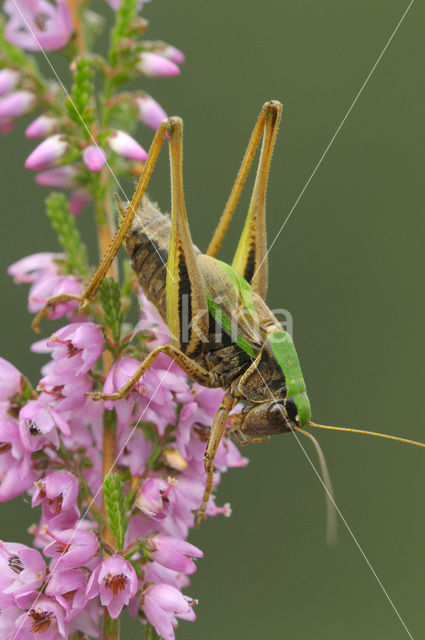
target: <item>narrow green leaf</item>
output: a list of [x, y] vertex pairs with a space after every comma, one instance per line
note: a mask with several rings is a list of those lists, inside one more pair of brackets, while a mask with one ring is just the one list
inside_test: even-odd
[[104, 479], [103, 490], [105, 500], [108, 525], [115, 538], [117, 550], [122, 550], [124, 545], [124, 539], [127, 526], [127, 519], [125, 515], [125, 499], [122, 481], [118, 474], [111, 474]]
[[72, 100], [67, 100], [67, 108], [69, 117], [78, 124], [85, 138], [90, 141], [90, 132], [87, 127], [96, 120], [96, 111], [93, 107], [94, 85], [94, 68], [96, 61], [86, 57], [79, 57], [75, 64], [74, 81], [72, 89]]
[[99, 289], [99, 297], [104, 313], [105, 324], [110, 328], [115, 342], [119, 342], [121, 331], [121, 325], [123, 321], [123, 315], [121, 299], [121, 294], [119, 285], [113, 278], [109, 277], [104, 279]]
[[75, 218], [71, 215], [68, 201], [63, 193], [53, 193], [46, 199], [46, 209], [53, 228], [57, 232], [58, 240], [66, 255], [67, 269], [68, 272], [79, 276], [86, 276], [88, 272], [86, 247], [82, 242], [75, 222]]

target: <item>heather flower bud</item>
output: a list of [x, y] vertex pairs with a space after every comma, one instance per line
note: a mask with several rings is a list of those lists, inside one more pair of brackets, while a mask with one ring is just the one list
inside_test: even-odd
[[70, 213], [75, 216], [78, 215], [91, 200], [91, 196], [90, 192], [85, 189], [76, 189], [72, 192], [69, 204], [70, 206]]
[[128, 605], [130, 599], [135, 596], [137, 589], [137, 575], [132, 565], [122, 557], [118, 556], [111, 556], [100, 563], [93, 572], [88, 582], [86, 594], [90, 599], [100, 594], [100, 600], [102, 605], [107, 607], [110, 616], [114, 619], [118, 618], [124, 605]]
[[125, 132], [120, 130], [117, 130], [108, 137], [107, 141], [111, 149], [116, 153], [126, 158], [142, 162], [146, 161], [147, 153], [135, 139]]
[[1, 98], [0, 99], [0, 121], [13, 119], [31, 111], [35, 105], [36, 101], [34, 94], [28, 91], [18, 91]]
[[140, 54], [138, 63], [136, 64], [136, 68], [139, 72], [142, 75], [150, 77], [159, 77], [174, 76], [180, 74], [180, 69], [175, 63], [163, 56], [153, 52], [145, 51]]
[[177, 64], [181, 64], [185, 62], [185, 57], [184, 53], [174, 46], [166, 43], [162, 49], [161, 47], [160, 54], [169, 60]]
[[65, 154], [69, 147], [68, 143], [60, 133], [49, 137], [37, 146], [25, 161], [25, 166], [27, 169], [38, 170], [49, 168]]
[[147, 478], [143, 483], [136, 498], [136, 506], [146, 515], [151, 518], [158, 521], [162, 521], [170, 514], [174, 507], [176, 500], [175, 494], [173, 488], [177, 481], [171, 478], [168, 479], [168, 482], [161, 478]]
[[10, 69], [5, 68], [5, 69], [0, 70], [0, 96], [4, 95], [15, 88], [19, 81], [21, 77], [21, 75], [18, 71]]
[[5, 134], [6, 134], [10, 133], [13, 129], [15, 125], [15, 121], [11, 120], [0, 121], [0, 133]]
[[25, 132], [26, 138], [39, 138], [44, 137], [51, 134], [56, 130], [57, 126], [57, 120], [51, 116], [42, 115], [37, 118], [26, 128]]
[[168, 116], [164, 110], [152, 97], [147, 94], [137, 97], [135, 101], [139, 111], [139, 120], [151, 129], [156, 130], [159, 126]]
[[193, 545], [183, 540], [163, 534], [157, 534], [149, 540], [154, 549], [150, 553], [151, 559], [166, 567], [175, 571], [189, 575], [193, 574], [196, 570], [196, 565], [191, 558], [203, 558], [203, 552]]
[[178, 449], [168, 449], [164, 454], [164, 459], [167, 465], [179, 471], [183, 471], [187, 468], [188, 464], [186, 460], [183, 457]]
[[83, 155], [83, 159], [85, 164], [90, 171], [95, 172], [99, 172], [102, 168], [106, 161], [105, 155], [102, 149], [95, 145], [90, 145], [84, 150]]
[[73, 165], [67, 165], [40, 172], [36, 175], [35, 180], [36, 183], [42, 186], [61, 188], [72, 188], [76, 186], [76, 177], [78, 173], [78, 168]]

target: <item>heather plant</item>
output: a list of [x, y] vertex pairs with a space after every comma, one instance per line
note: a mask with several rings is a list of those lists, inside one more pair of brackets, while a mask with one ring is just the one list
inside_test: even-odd
[[[138, 287], [125, 260], [120, 271], [115, 264], [95, 302], [82, 314], [71, 299], [49, 309], [48, 320], [61, 320], [61, 327], [30, 346], [31, 351], [49, 356], [34, 385], [10, 363], [0, 358], [0, 502], [29, 493], [34, 511], [33, 548], [13, 541], [0, 541], [0, 640], [47, 640], [95, 638], [112, 639], [119, 637], [119, 620], [124, 607], [144, 625], [146, 638], [173, 639], [178, 620], [194, 621], [196, 600], [184, 593], [203, 551], [186, 541], [203, 496], [205, 480], [203, 456], [207, 431], [223, 397], [221, 389], [208, 389], [191, 382], [176, 364], [165, 355], [158, 358], [126, 399], [95, 401], [88, 393], [95, 391], [114, 392], [123, 387], [152, 348], [168, 340], [167, 327], [140, 292], [141, 313], [134, 327], [127, 316]], [[143, 77], [176, 76], [185, 56], [170, 44], [145, 39], [147, 22], [141, 15], [143, 0], [109, 0], [104, 11], [114, 13], [106, 57], [95, 51], [105, 19], [80, 0], [5, 0], [0, 33], [0, 130], [6, 134], [20, 117], [29, 113], [34, 118], [24, 133], [37, 144], [25, 161], [26, 169], [35, 172], [36, 184], [58, 190], [47, 196], [46, 212], [61, 247], [22, 258], [8, 269], [15, 282], [29, 284], [28, 312], [40, 313], [49, 297], [61, 294], [80, 294], [99, 256], [89, 257], [79, 233], [77, 214], [94, 215], [100, 256], [115, 233], [116, 218], [112, 197], [123, 179], [132, 179], [142, 171], [148, 145], [151, 134], [167, 116], [163, 108], [143, 90]], [[68, 61], [74, 80], [68, 88], [54, 72], [46, 78], [37, 62], [51, 51], [59, 51]], [[216, 459], [215, 483], [220, 482], [220, 473], [247, 463], [227, 436], [220, 445]], [[213, 495], [207, 505], [207, 515], [230, 514], [230, 505], [216, 506]]]

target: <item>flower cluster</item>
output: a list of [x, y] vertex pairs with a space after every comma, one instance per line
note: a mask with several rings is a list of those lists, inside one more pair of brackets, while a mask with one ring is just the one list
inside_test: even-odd
[[[35, 171], [37, 184], [71, 190], [70, 200], [62, 193], [51, 194], [46, 201], [47, 214], [63, 251], [40, 253], [18, 260], [7, 270], [17, 283], [29, 283], [28, 312], [41, 313], [51, 297], [66, 295], [44, 315], [63, 324], [48, 337], [34, 343], [30, 349], [46, 358], [35, 386], [10, 363], [0, 358], [0, 503], [28, 493], [38, 522], [32, 526], [33, 548], [14, 542], [0, 541], [0, 640], [59, 640], [71, 637], [118, 638], [118, 620], [124, 606], [147, 627], [149, 636], [172, 640], [178, 620], [195, 620], [194, 599], [182, 593], [196, 569], [195, 560], [204, 554], [186, 540], [204, 496], [205, 478], [203, 458], [208, 431], [221, 400], [223, 391], [195, 385], [166, 355], [158, 357], [127, 398], [95, 401], [92, 392], [114, 393], [125, 385], [150, 350], [169, 340], [167, 328], [152, 305], [141, 295], [141, 315], [135, 329], [126, 319], [135, 285], [127, 262], [121, 287], [112, 277], [103, 281], [96, 301], [82, 315], [77, 300], [90, 273], [86, 249], [79, 235], [75, 213], [92, 201], [100, 247], [106, 246], [114, 233], [111, 195], [116, 177], [135, 175], [147, 155], [133, 135], [136, 120], [155, 130], [167, 115], [159, 104], [142, 90], [121, 90], [124, 83], [145, 76], [174, 76], [185, 56], [170, 44], [142, 39], [148, 23], [137, 13], [144, 4], [141, 0], [107, 0], [115, 15], [106, 59], [90, 50], [103, 21], [83, 3], [60, 0], [5, 0], [6, 24], [0, 23], [0, 131], [9, 132], [18, 118], [32, 112], [36, 116], [24, 131], [28, 138], [42, 139], [25, 161], [25, 168]], [[74, 81], [66, 100], [59, 82], [44, 77], [29, 52], [61, 50], [68, 58]], [[218, 485], [222, 471], [247, 464], [229, 438], [230, 426], [216, 453], [214, 481]], [[230, 505], [216, 506], [213, 494], [207, 504], [206, 515], [230, 515]], [[103, 82], [101, 95], [95, 92]]]
[[[166, 357], [157, 359], [129, 398], [116, 401], [96, 402], [85, 394], [92, 389], [100, 375], [98, 367], [105, 345], [102, 329], [90, 318], [82, 322], [71, 322], [31, 347], [35, 352], [50, 354], [36, 393], [22, 374], [6, 360], [0, 360], [1, 434], [0, 501], [8, 500], [26, 491], [31, 493], [33, 507], [41, 505], [41, 520], [33, 530], [36, 545], [43, 552], [15, 543], [1, 542], [0, 637], [26, 638], [30, 632], [41, 638], [66, 638], [75, 630], [97, 638], [102, 604], [114, 620], [119, 616], [123, 606], [128, 605], [131, 615], [141, 614], [164, 639], [173, 638], [177, 619], [194, 620], [194, 601], [180, 592], [196, 569], [193, 559], [202, 557], [202, 552], [186, 540], [204, 491], [203, 455], [207, 431], [221, 400], [221, 390], [206, 389], [189, 381], [179, 368]], [[113, 545], [103, 542], [99, 526], [102, 501], [102, 443], [105, 413], [116, 418], [116, 472], [109, 476], [103, 488], [110, 526], [116, 536]], [[150, 303], [144, 299], [137, 335], [146, 348], [151, 349], [168, 334], [166, 328]], [[43, 253], [36, 271], [37, 255], [12, 266], [10, 271], [22, 281], [31, 280], [32, 288], [54, 271], [54, 253], [48, 261]], [[125, 354], [114, 363], [103, 384], [104, 392], [116, 391], [127, 381], [138, 365], [138, 359]], [[233, 443], [226, 437], [218, 449], [215, 482], [219, 482], [221, 471], [246, 464]], [[230, 514], [230, 506], [217, 507], [212, 496], [207, 507], [207, 515]]]
[[[115, 177], [134, 174], [133, 164], [145, 162], [147, 152], [131, 134], [137, 120], [154, 131], [167, 116], [161, 105], [151, 96], [142, 90], [118, 91], [121, 85], [135, 78], [174, 76], [180, 73], [179, 65], [184, 61], [184, 54], [173, 46], [160, 41], [140, 40], [148, 24], [137, 15], [137, 9], [144, 4], [129, 0], [108, 2], [117, 13], [115, 25], [111, 33], [109, 58], [88, 54], [81, 38], [82, 22], [90, 37], [94, 39], [102, 23], [102, 17], [87, 9], [82, 15], [72, 14], [71, 3], [61, 0], [52, 3], [46, 0], [5, 0], [4, 9], [8, 19], [0, 35], [0, 132], [6, 133], [12, 129], [17, 119], [29, 113], [38, 114], [25, 130], [27, 138], [42, 139], [26, 159], [25, 168], [36, 172], [35, 180], [38, 185], [71, 190], [71, 211], [76, 215], [94, 198], [98, 196], [99, 180], [96, 176], [106, 164]], [[72, 57], [70, 67], [74, 77], [74, 84], [65, 106], [62, 86], [54, 79], [45, 80], [33, 59], [21, 50], [36, 52], [65, 49]], [[104, 84], [101, 101], [95, 92], [95, 74], [100, 76]], [[95, 125], [97, 110], [99, 117]]]

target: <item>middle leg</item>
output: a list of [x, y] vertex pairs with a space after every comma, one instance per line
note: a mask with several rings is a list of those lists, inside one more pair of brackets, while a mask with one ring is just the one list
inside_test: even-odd
[[187, 375], [200, 384], [211, 387], [218, 386], [212, 373], [203, 368], [182, 352], [177, 348], [169, 344], [164, 344], [157, 347], [151, 352], [148, 355], [138, 368], [134, 374], [129, 380], [118, 392], [111, 394], [104, 394], [101, 392], [93, 392], [86, 394], [92, 397], [96, 400], [105, 399], [118, 400], [127, 396], [132, 390], [138, 381], [161, 353], [165, 354], [176, 361], [176, 362]]
[[199, 528], [200, 524], [206, 517], [205, 513], [208, 501], [213, 488], [214, 459], [228, 419], [229, 413], [238, 401], [232, 396], [230, 391], [226, 391], [220, 406], [214, 418], [211, 428], [204, 457], [206, 476], [206, 482], [205, 489], [201, 506], [195, 515], [195, 528]]

